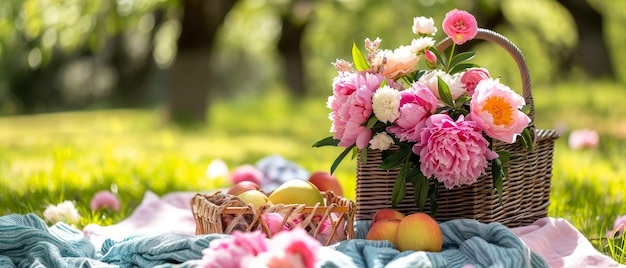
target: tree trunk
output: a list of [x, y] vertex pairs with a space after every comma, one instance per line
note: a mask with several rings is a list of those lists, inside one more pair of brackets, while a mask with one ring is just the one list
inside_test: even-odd
[[211, 70], [209, 66], [209, 60], [211, 55], [212, 47], [217, 31], [222, 24], [227, 14], [237, 0], [183, 0], [183, 15], [181, 23], [181, 33], [178, 40], [178, 48], [177, 55], [171, 70], [171, 82], [167, 89], [167, 99], [166, 120], [177, 123], [203, 123], [206, 119], [206, 114], [208, 107]]
[[289, 15], [283, 15], [281, 18], [282, 25], [281, 34], [277, 47], [279, 52], [282, 56], [284, 72], [283, 73], [285, 82], [292, 94], [297, 97], [304, 96], [307, 92], [307, 88], [304, 81], [304, 62], [302, 50], [302, 43], [304, 34], [308, 21], [298, 23], [291, 19]]
[[577, 52], [573, 59], [575, 63], [581, 67], [591, 78], [600, 78], [607, 77], [613, 79], [615, 78], [615, 74], [604, 37], [604, 26], [602, 14], [593, 9], [586, 0], [558, 0], [571, 14], [575, 22], [579, 39], [578, 38]]

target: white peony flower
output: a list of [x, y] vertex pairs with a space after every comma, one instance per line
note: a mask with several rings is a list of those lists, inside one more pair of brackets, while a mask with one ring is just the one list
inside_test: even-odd
[[438, 87], [438, 77], [441, 77], [444, 82], [448, 85], [453, 100], [455, 100], [465, 93], [467, 93], [463, 83], [461, 81], [461, 77], [462, 73], [458, 73], [453, 75], [450, 75], [445, 72], [441, 70], [434, 70], [429, 72], [428, 72], [421, 77], [418, 82], [424, 85], [430, 89], [433, 93], [440, 101], [440, 105], [442, 105], [441, 98], [439, 94]]
[[68, 223], [75, 223], [79, 221], [81, 216], [80, 215], [75, 207], [74, 202], [70, 201], [65, 201], [56, 205], [48, 205], [48, 206], [43, 213], [44, 218], [49, 222], [53, 224], [57, 222], [62, 221]]
[[427, 17], [421, 16], [419, 17], [415, 17], [414, 19], [414, 23], [412, 27], [413, 32], [416, 34], [431, 35], [435, 35], [437, 31], [434, 20], [432, 17]]
[[372, 108], [374, 113], [378, 120], [384, 123], [390, 122], [394, 122], [400, 115], [399, 107], [401, 98], [399, 91], [386, 85], [381, 88], [377, 89], [372, 98]]
[[395, 143], [392, 137], [390, 136], [385, 132], [381, 132], [377, 134], [369, 141], [370, 147], [371, 149], [380, 150], [386, 150], [388, 149]]
[[417, 39], [413, 39], [411, 45], [410, 45], [412, 53], [418, 53], [423, 51], [430, 47], [434, 46], [435, 42], [433, 38], [429, 37], [421, 37]]

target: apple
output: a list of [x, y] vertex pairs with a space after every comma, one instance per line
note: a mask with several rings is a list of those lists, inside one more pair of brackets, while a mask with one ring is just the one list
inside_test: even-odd
[[375, 224], [371, 226], [371, 227], [367, 234], [366, 239], [369, 240], [387, 240], [391, 242], [395, 247], [397, 238], [396, 236], [398, 228], [402, 220], [394, 218], [389, 218], [387, 219], [383, 219], [379, 221]]
[[331, 190], [334, 194], [339, 196], [343, 196], [343, 190], [336, 177], [325, 171], [319, 171], [311, 174], [308, 180], [312, 183], [321, 191], [327, 191]]
[[396, 248], [401, 251], [410, 250], [421, 251], [440, 252], [442, 248], [442, 234], [438, 223], [428, 214], [422, 212], [418, 212], [405, 216], [400, 222], [396, 232]]
[[373, 217], [371, 221], [370, 226], [372, 226], [377, 222], [381, 220], [388, 219], [397, 219], [402, 220], [405, 216], [406, 215], [394, 209], [386, 208], [388, 209], [381, 209], [377, 210]]
[[318, 203], [322, 206], [325, 204], [324, 199], [321, 193], [315, 185], [305, 180], [293, 179], [285, 182], [276, 188], [269, 196], [270, 201], [274, 204], [305, 204], [308, 206], [314, 206]]
[[233, 171], [230, 178], [232, 183], [235, 184], [242, 181], [249, 181], [253, 182], [257, 184], [261, 184], [263, 179], [263, 173], [258, 169], [254, 165], [246, 164], [238, 167]]
[[248, 190], [236, 196], [246, 204], [251, 204], [255, 207], [257, 208], [267, 204], [272, 205], [272, 203], [269, 199], [267, 195], [266, 195], [262, 192], [258, 190]]
[[237, 183], [230, 187], [227, 193], [236, 196], [246, 191], [251, 190], [261, 190], [261, 186], [256, 183], [249, 181], [242, 181]]

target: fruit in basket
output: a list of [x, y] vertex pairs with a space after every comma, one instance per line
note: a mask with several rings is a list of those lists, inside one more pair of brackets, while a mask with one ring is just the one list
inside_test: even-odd
[[269, 195], [269, 200], [274, 204], [305, 204], [308, 206], [315, 206], [318, 202], [322, 207], [324, 204], [324, 199], [321, 193], [315, 185], [305, 180], [294, 179], [284, 182]]
[[385, 209], [381, 209], [377, 210], [373, 217], [371, 221], [370, 226], [372, 226], [377, 222], [386, 219], [397, 219], [402, 220], [405, 216], [406, 215], [394, 209], [387, 208]]
[[396, 233], [401, 221], [400, 219], [392, 218], [386, 218], [388, 219], [383, 219], [379, 221], [370, 227], [370, 229], [367, 234], [366, 239], [369, 240], [387, 240], [391, 242], [395, 247], [396, 243]]
[[401, 251], [410, 250], [421, 251], [440, 252], [442, 247], [442, 235], [441, 230], [437, 222], [428, 214], [422, 212], [418, 212], [405, 216], [400, 222], [396, 232], [396, 248]]
[[318, 171], [311, 174], [308, 180], [312, 183], [321, 191], [326, 191], [331, 190], [335, 194], [339, 196], [343, 196], [343, 190], [336, 177], [325, 171]]
[[258, 190], [248, 190], [236, 196], [240, 199], [246, 204], [250, 204], [255, 205], [253, 206], [257, 208], [260, 207], [264, 205], [272, 205], [272, 203], [269, 199], [267, 195], [262, 192]]
[[241, 181], [231, 186], [227, 192], [229, 194], [235, 195], [236, 196], [246, 191], [251, 190], [261, 190], [261, 188], [259, 184], [249, 181]]

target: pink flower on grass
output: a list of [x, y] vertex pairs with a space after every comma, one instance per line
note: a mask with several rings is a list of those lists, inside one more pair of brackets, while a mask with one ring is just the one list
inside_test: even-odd
[[203, 256], [202, 260], [205, 268], [237, 268], [242, 267], [240, 264], [241, 260], [247, 258], [254, 257], [268, 250], [265, 236], [261, 231], [247, 232], [234, 231], [231, 237], [216, 239], [210, 242], [209, 247], [202, 252]]
[[483, 137], [481, 129], [476, 122], [464, 120], [462, 115], [456, 122], [446, 114], [434, 114], [426, 120], [426, 126], [420, 131], [420, 139], [413, 147], [413, 153], [420, 155], [420, 169], [426, 177], [430, 177], [434, 175], [438, 181], [443, 182], [446, 188], [451, 189], [456, 186], [473, 184], [480, 175], [484, 174], [489, 161], [498, 157], [498, 155], [489, 149], [487, 140]]
[[622, 216], [617, 218], [614, 223], [614, 227], [613, 230], [608, 232], [607, 235], [609, 238], [614, 237], [616, 237], [621, 234], [623, 236], [625, 232], [626, 228], [626, 215], [624, 215]]
[[507, 86], [500, 83], [499, 80], [489, 79], [482, 79], [476, 87], [474, 94], [470, 103], [470, 112], [471, 120], [476, 122], [485, 132], [489, 137], [510, 143], [515, 142], [517, 135], [521, 133], [531, 120], [528, 116], [519, 109], [525, 105], [525, 99], [516, 93]]
[[480, 81], [484, 79], [491, 78], [489, 73], [487, 69], [485, 68], [471, 68], [466, 71], [465, 71], [461, 77], [461, 83], [463, 83], [468, 95], [472, 96], [477, 85]]
[[394, 134], [402, 141], [409, 141], [413, 142], [418, 140], [419, 136], [419, 131], [425, 126], [425, 121], [437, 108], [438, 100], [431, 90], [422, 84], [417, 82], [413, 84], [411, 88], [401, 92], [400, 111], [400, 115], [393, 126], [388, 127], [387, 131]]
[[456, 45], [461, 45], [467, 41], [473, 39], [477, 34], [478, 29], [477, 22], [474, 16], [468, 12], [461, 10], [455, 9], [448, 12], [443, 20], [442, 27], [447, 36], [451, 38]]
[[599, 139], [598, 133], [596, 131], [588, 129], [583, 129], [579, 130], [571, 131], [568, 141], [569, 147], [572, 149], [593, 148], [597, 147]]
[[93, 197], [90, 203], [90, 208], [95, 211], [96, 210], [107, 208], [113, 209], [115, 211], [119, 211], [120, 209], [120, 201], [119, 201], [117, 196], [109, 191], [104, 190], [96, 193]]
[[333, 96], [329, 96], [327, 106], [333, 110], [328, 117], [332, 120], [331, 132], [336, 133], [332, 136], [339, 141], [339, 146], [347, 147], [356, 144], [359, 149], [365, 148], [372, 136], [372, 131], [362, 125], [368, 120], [372, 113], [372, 97], [374, 93], [379, 87], [384, 78], [382, 75], [377, 75], [364, 72], [356, 73], [342, 73], [336, 77], [333, 83]]

